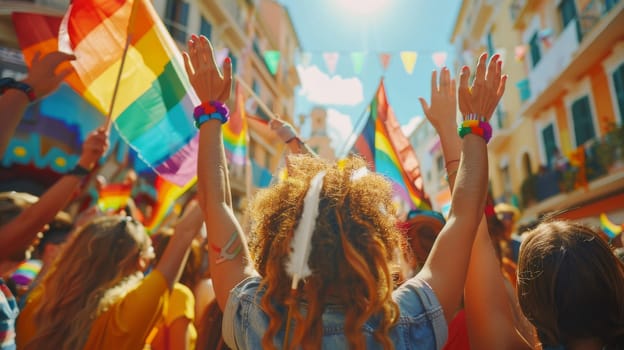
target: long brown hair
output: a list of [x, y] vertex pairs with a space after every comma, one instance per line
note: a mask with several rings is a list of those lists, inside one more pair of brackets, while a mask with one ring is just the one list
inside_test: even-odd
[[[335, 164], [308, 156], [291, 156], [288, 161], [288, 176], [271, 188], [260, 192], [250, 206], [252, 226], [250, 238], [250, 251], [257, 270], [263, 278], [261, 284], [267, 289], [261, 301], [262, 308], [268, 314], [270, 322], [262, 341], [263, 349], [274, 349], [273, 338], [285, 324], [284, 315], [277, 309], [293, 305], [296, 325], [290, 347], [301, 346], [305, 349], [317, 349], [321, 347], [322, 335], [322, 315], [327, 304], [350, 305], [345, 310], [345, 336], [351, 348], [361, 348], [365, 346], [365, 338], [361, 331], [363, 324], [373, 315], [379, 316], [379, 326], [374, 332], [374, 338], [385, 348], [394, 348], [387, 333], [398, 321], [399, 312], [398, 307], [392, 299], [393, 281], [388, 262], [392, 259], [392, 254], [401, 241], [394, 217], [394, 208], [391, 202], [391, 187], [387, 180], [378, 175], [372, 173], [353, 181], [351, 176], [355, 170], [365, 167], [366, 163], [360, 158], [352, 157]], [[311, 178], [322, 170], [326, 171], [320, 197], [319, 212], [312, 238], [309, 265], [312, 272], [295, 294], [290, 293], [291, 278], [287, 275], [284, 265], [289, 255], [292, 236], [302, 212], [303, 202]], [[301, 301], [307, 302], [305, 317], [300, 313]]]
[[97, 218], [75, 234], [72, 240], [56, 260], [53, 267], [42, 282], [43, 294], [34, 316], [37, 327], [37, 331], [32, 340], [26, 345], [25, 349], [82, 349], [87, 340], [94, 320], [135, 286], [142, 276], [138, 270], [138, 260], [150, 247], [149, 238], [140, 224], [125, 218], [115, 216]]
[[540, 224], [532, 232], [527, 235], [521, 246], [518, 267], [518, 279], [517, 292], [520, 305], [527, 318], [536, 328], [542, 342], [550, 346], [565, 345], [574, 340], [586, 338], [599, 338], [607, 345], [624, 340], [624, 266], [611, 251], [609, 246], [596, 232], [584, 225], [562, 221], [553, 221]]

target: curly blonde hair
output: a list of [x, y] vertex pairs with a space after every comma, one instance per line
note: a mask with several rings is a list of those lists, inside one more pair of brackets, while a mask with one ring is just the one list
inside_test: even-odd
[[[252, 221], [250, 239], [250, 252], [256, 268], [262, 277], [262, 285], [267, 289], [260, 304], [271, 320], [262, 340], [263, 349], [275, 349], [272, 339], [285, 324], [285, 320], [278, 308], [298, 305], [301, 299], [309, 303], [304, 317], [297, 306], [293, 308], [296, 325], [290, 347], [301, 346], [305, 349], [317, 349], [321, 347], [322, 333], [322, 315], [327, 304], [350, 305], [345, 310], [345, 336], [351, 348], [365, 348], [365, 338], [361, 331], [362, 325], [374, 315], [379, 317], [378, 327], [372, 336], [385, 348], [394, 348], [388, 334], [398, 320], [399, 308], [392, 298], [393, 280], [389, 265], [396, 248], [402, 241], [395, 221], [394, 208], [391, 202], [392, 192], [389, 182], [379, 175], [370, 173], [354, 181], [351, 176], [355, 170], [367, 166], [361, 158], [351, 157], [334, 164], [305, 155], [299, 155], [288, 158], [288, 176], [271, 188], [259, 192], [249, 208]], [[285, 271], [285, 265], [291, 250], [290, 246], [294, 231], [302, 214], [303, 201], [311, 178], [322, 170], [326, 171], [320, 197], [319, 212], [312, 238], [309, 265], [312, 273], [299, 288], [298, 293], [292, 295], [290, 289], [291, 279]]]
[[83, 348], [87, 340], [94, 320], [134, 288], [142, 278], [142, 274], [139, 270], [138, 260], [147, 253], [150, 246], [149, 238], [139, 223], [116, 216], [96, 218], [74, 235], [42, 282], [43, 294], [34, 315], [37, 331], [32, 340], [25, 345], [25, 349], [42, 349], [46, 348], [67, 350]]

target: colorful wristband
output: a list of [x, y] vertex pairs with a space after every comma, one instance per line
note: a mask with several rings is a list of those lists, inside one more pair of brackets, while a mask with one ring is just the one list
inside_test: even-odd
[[491, 125], [487, 122], [471, 119], [469, 120], [464, 120], [458, 130], [459, 135], [462, 139], [466, 134], [473, 134], [483, 137], [487, 144], [492, 136], [492, 130]]
[[208, 101], [210, 102], [205, 102], [195, 107], [193, 116], [195, 120], [195, 126], [199, 129], [202, 124], [207, 121], [213, 119], [219, 120], [222, 124], [226, 123], [229, 119], [229, 111], [227, 107], [222, 103], [218, 101]]

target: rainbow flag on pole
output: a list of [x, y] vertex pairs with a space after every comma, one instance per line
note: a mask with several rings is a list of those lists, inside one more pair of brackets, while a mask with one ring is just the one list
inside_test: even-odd
[[[141, 0], [74, 0], [68, 9], [59, 29], [59, 48], [70, 48], [78, 58], [72, 64], [81, 82], [68, 83], [104, 114], [108, 114], [127, 39], [129, 44], [111, 117], [120, 134], [138, 153], [144, 162], [169, 181], [181, 186], [186, 185], [195, 175], [196, 165], [197, 132], [193, 123], [192, 111], [198, 101], [185, 73], [181, 54], [149, 1]], [[131, 13], [134, 17], [130, 22]]]
[[352, 148], [352, 152], [359, 154], [368, 161], [371, 170], [386, 176], [392, 183], [396, 196], [411, 209], [431, 210], [431, 204], [428, 197], [424, 191], [424, 185], [416, 155], [409, 141], [402, 132], [399, 124], [392, 109], [388, 103], [384, 85], [382, 80], [375, 95], [369, 106], [369, 115], [365, 125]]
[[605, 234], [607, 234], [610, 239], [612, 239], [616, 237], [620, 234], [622, 233], [624, 225], [617, 225], [612, 222], [611, 221], [607, 216], [605, 213], [601, 213], [600, 216], [600, 224], [601, 228]]

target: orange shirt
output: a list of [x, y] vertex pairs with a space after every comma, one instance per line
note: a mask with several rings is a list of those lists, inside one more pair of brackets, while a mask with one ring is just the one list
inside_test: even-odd
[[180, 318], [185, 318], [189, 320], [189, 325], [187, 331], [187, 338], [189, 342], [189, 348], [194, 350], [197, 337], [197, 332], [194, 325], [195, 309], [195, 300], [193, 294], [189, 288], [180, 283], [176, 283], [170, 295], [168, 305], [156, 327], [152, 329], [147, 338], [145, 349], [168, 349], [168, 329], [174, 321]]

